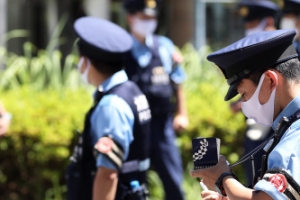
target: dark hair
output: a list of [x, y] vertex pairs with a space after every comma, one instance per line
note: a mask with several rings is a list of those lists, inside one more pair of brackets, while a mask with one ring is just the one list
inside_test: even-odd
[[123, 63], [110, 63], [97, 60], [93, 59], [92, 59], [88, 56], [83, 53], [79, 47], [79, 51], [80, 55], [85, 56], [89, 59], [97, 71], [103, 74], [107, 75], [111, 75], [123, 69]]
[[267, 70], [274, 69], [280, 73], [281, 73], [284, 78], [288, 81], [292, 81], [296, 83], [300, 83], [300, 63], [298, 58], [294, 58], [277, 65], [273, 67], [269, 68], [254, 72], [255, 73], [250, 74], [247, 78], [251, 80], [255, 85], [258, 85], [260, 78], [265, 71]]
[[123, 69], [123, 64], [121, 63], [109, 63], [95, 60], [91, 59], [90, 60], [91, 62], [97, 71], [103, 74], [107, 75], [111, 75]]

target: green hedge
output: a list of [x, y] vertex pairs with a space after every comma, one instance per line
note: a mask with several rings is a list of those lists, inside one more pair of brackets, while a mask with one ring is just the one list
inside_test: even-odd
[[[7, 69], [0, 74], [5, 81], [0, 82], [4, 89], [1, 93], [1, 99], [6, 107], [13, 115], [10, 132], [5, 137], [0, 139], [0, 199], [37, 200], [64, 199], [66, 187], [65, 186], [64, 173], [74, 142], [75, 131], [82, 128], [84, 115], [91, 103], [91, 88], [82, 88], [78, 74], [74, 66], [78, 59], [75, 55], [69, 55], [65, 62], [61, 62], [61, 56], [58, 51], [48, 52], [39, 50], [37, 56], [33, 57], [27, 51], [26, 56], [11, 55], [4, 51], [0, 60], [11, 60], [7, 64]], [[198, 51], [188, 44], [181, 50], [185, 60], [183, 64], [187, 72], [188, 78], [184, 85], [186, 93], [190, 124], [188, 130], [178, 134], [177, 142], [181, 150], [185, 172], [185, 179], [184, 186], [188, 200], [199, 198], [200, 187], [197, 181], [189, 176], [189, 170], [193, 168], [192, 160], [191, 139], [197, 137], [209, 137], [213, 136], [221, 138], [221, 153], [227, 156], [230, 162], [235, 162], [242, 153], [241, 143], [243, 139], [244, 119], [242, 114], [234, 115], [229, 109], [229, 103], [223, 100], [228, 86], [219, 70], [205, 59], [210, 50], [207, 46]], [[162, 198], [164, 192], [154, 171], [149, 171], [150, 192], [153, 196], [153, 200]], [[242, 177], [242, 168], [236, 168], [237, 173]], [[28, 49], [31, 44], [26, 44]], [[65, 70], [57, 70], [61, 68]]]
[[84, 89], [72, 90], [68, 89], [60, 90], [55, 90], [47, 89], [43, 91], [35, 91], [28, 87], [22, 87], [11, 91], [2, 92], [1, 98], [4, 104], [13, 115], [9, 134], [5, 137], [0, 139], [0, 158], [1, 162], [0, 169], [0, 199], [9, 199], [32, 200], [51, 199], [53, 191], [57, 195], [55, 199], [59, 199], [63, 191], [59, 191], [64, 183], [64, 171], [70, 154], [71, 143], [77, 129], [82, 129], [83, 125], [84, 114], [91, 104], [90, 92]]

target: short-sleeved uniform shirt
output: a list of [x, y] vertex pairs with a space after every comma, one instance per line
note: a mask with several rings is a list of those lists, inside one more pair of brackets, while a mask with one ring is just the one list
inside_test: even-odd
[[[174, 45], [171, 40], [166, 37], [162, 36], [155, 36], [158, 37], [159, 48], [159, 52], [160, 58], [163, 64], [165, 71], [169, 74], [171, 79], [174, 83], [179, 84], [183, 82], [186, 78], [186, 75], [184, 70], [178, 63], [176, 67], [172, 67], [172, 56], [175, 50], [175, 49]], [[141, 68], [147, 67], [152, 58], [152, 54], [149, 48], [153, 46], [154, 44], [153, 39], [153, 35], [150, 35], [146, 37], [145, 44], [141, 43], [133, 36], [133, 43], [132, 54]]]
[[[121, 98], [116, 95], [112, 94], [108, 94], [103, 97], [96, 107], [91, 117], [91, 132], [90, 132], [93, 144], [94, 146], [100, 138], [106, 135], [111, 135], [115, 141], [121, 145], [124, 151], [124, 161], [127, 157], [129, 152], [129, 147], [134, 138], [133, 139], [133, 135], [134, 115], [129, 105]], [[122, 70], [114, 74], [102, 83], [103, 92], [107, 91], [113, 87], [128, 80], [127, 76], [124, 70]], [[96, 158], [96, 166], [99, 167], [101, 166], [104, 167], [117, 170], [110, 160], [106, 158], [103, 154], [98, 154]]]
[[[300, 120], [297, 120], [289, 127], [282, 137], [278, 144], [269, 155], [268, 162], [268, 169], [284, 169], [288, 174], [292, 176], [296, 182], [300, 185]], [[282, 189], [280, 184], [276, 184], [265, 180], [261, 180], [255, 185], [254, 189], [263, 191], [274, 199], [279, 200], [287, 199], [281, 191]], [[284, 116], [288, 117], [292, 115], [298, 110], [300, 109], [300, 95], [291, 101], [275, 120], [273, 124], [274, 131], [277, 125], [282, 117]]]

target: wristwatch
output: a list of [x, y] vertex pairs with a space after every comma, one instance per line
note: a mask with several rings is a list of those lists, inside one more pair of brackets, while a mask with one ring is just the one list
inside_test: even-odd
[[217, 192], [223, 196], [227, 196], [227, 195], [224, 188], [222, 183], [224, 178], [227, 176], [231, 176], [237, 180], [238, 180], [237, 176], [232, 172], [225, 172], [222, 174], [221, 175], [215, 183], [215, 188]]

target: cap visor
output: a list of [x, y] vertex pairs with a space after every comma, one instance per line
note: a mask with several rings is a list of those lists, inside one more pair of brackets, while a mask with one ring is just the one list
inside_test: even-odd
[[231, 85], [230, 86], [226, 95], [224, 99], [226, 101], [227, 101], [231, 99], [237, 95], [238, 93], [236, 89], [236, 86], [237, 88], [239, 82], [238, 82], [236, 83], [235, 83]]

